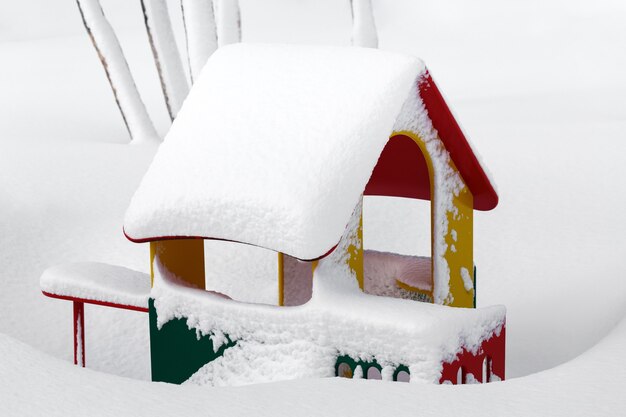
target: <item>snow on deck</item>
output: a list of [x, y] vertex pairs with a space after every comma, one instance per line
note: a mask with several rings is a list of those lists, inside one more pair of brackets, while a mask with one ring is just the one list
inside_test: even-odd
[[66, 264], [48, 268], [42, 275], [40, 281], [41, 290], [52, 295], [84, 299], [143, 308], [147, 308], [151, 286], [149, 275], [123, 267], [100, 263], [88, 262]]
[[219, 49], [208, 61], [131, 202], [125, 218], [125, 233], [133, 240], [148, 240], [168, 236], [196, 236], [244, 242], [286, 253], [300, 259], [313, 259], [325, 254], [337, 244], [360, 197], [406, 99], [425, 68], [419, 58], [364, 48], [314, 47], [248, 44], [238, 44]]
[[505, 320], [505, 307], [498, 306], [476, 309], [453, 308], [426, 303], [363, 294], [354, 279], [338, 276], [335, 269], [322, 267], [322, 263], [316, 268], [313, 283], [313, 298], [302, 306], [286, 307], [244, 303], [218, 297], [209, 292], [181, 285], [157, 262], [154, 269], [155, 279], [152, 294], [157, 312], [157, 323], [159, 327], [175, 318], [186, 317], [188, 327], [213, 338], [217, 350], [224, 334], [237, 343], [234, 347], [228, 348], [223, 356], [207, 364], [189, 379], [190, 383], [216, 385], [238, 385], [287, 379], [332, 376], [337, 352], [356, 358], [375, 358], [382, 366], [404, 364], [410, 367], [412, 382], [438, 383], [441, 373], [440, 363], [453, 360], [462, 348], [475, 352], [482, 342], [501, 330]]

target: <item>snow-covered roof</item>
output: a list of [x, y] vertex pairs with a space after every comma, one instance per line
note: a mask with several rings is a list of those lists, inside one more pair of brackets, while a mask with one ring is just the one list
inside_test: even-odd
[[381, 154], [407, 97], [428, 74], [423, 63], [414, 57], [372, 49], [307, 46], [239, 44], [221, 48], [209, 59], [136, 193], [126, 214], [124, 228], [126, 235], [135, 242], [175, 237], [204, 237], [242, 242], [279, 251], [301, 259], [314, 259], [325, 255], [337, 244]]

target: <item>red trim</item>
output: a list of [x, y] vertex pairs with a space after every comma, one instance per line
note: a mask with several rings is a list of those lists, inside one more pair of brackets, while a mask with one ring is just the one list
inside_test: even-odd
[[[164, 236], [144, 238], [133, 238], [127, 234], [123, 227], [123, 232], [125, 237], [129, 240], [134, 243], [146, 243], [154, 241], [172, 240], [183, 239], [196, 239], [213, 240], [236, 243], [257, 247], [277, 252], [279, 252], [274, 249], [239, 241], [227, 239], [210, 237], [194, 236]], [[333, 252], [337, 246], [337, 243], [325, 253], [318, 257], [310, 259], [305, 259], [295, 258], [304, 262], [310, 262], [317, 261], [327, 256]]]
[[496, 207], [498, 203], [498, 196], [486, 173], [483, 169], [461, 129], [450, 110], [437, 86], [427, 71], [425, 75], [419, 82], [419, 92], [434, 127], [468, 187], [471, 191], [474, 198], [474, 209], [481, 210], [490, 210]]
[[148, 312], [148, 308], [126, 305], [97, 300], [87, 299], [76, 297], [60, 295], [49, 293], [45, 291], [42, 291], [43, 294], [48, 297], [82, 303], [92, 304], [104, 306], [129, 310], [144, 312]]
[[[439, 382], [449, 381], [457, 385], [457, 374], [460, 366], [462, 369], [463, 383], [465, 383], [466, 375], [470, 372], [479, 382], [491, 382], [491, 375], [496, 374], [501, 380], [505, 380], [505, 336], [506, 330], [504, 324], [498, 336], [495, 333], [488, 339], [482, 342], [481, 346], [475, 354], [465, 349], [459, 353], [454, 361], [443, 363], [442, 374]], [[487, 371], [487, 377], [488, 381], [483, 381], [483, 362], [487, 357], [490, 367]]]

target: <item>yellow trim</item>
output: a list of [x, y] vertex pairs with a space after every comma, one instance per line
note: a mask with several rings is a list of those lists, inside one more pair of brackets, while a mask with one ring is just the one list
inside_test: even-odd
[[284, 306], [284, 256], [282, 252], [277, 252], [278, 260], [278, 306]]
[[319, 262], [319, 260], [315, 260], [311, 262], [312, 274], [314, 274]]
[[204, 241], [201, 239], [171, 239], [173, 240], [152, 241], [150, 246], [151, 268], [151, 280], [154, 281], [154, 262], [158, 259], [161, 266], [165, 268], [176, 277], [191, 285], [201, 289], [205, 289]]
[[[462, 268], [466, 268], [473, 282], [473, 196], [467, 187], [464, 187], [458, 195], [453, 197], [453, 203], [456, 209], [456, 214], [452, 212], [446, 213], [448, 221], [448, 232], [445, 238], [448, 248], [444, 256], [448, 263], [450, 274], [450, 298], [443, 303], [451, 306], [471, 308], [474, 306], [474, 289], [466, 290], [464, 284], [461, 272]], [[456, 233], [456, 241], [453, 237], [453, 229]], [[452, 251], [452, 244], [457, 251]], [[451, 166], [456, 169], [451, 161]]]
[[356, 237], [357, 243], [356, 245], [349, 245], [348, 250], [348, 264], [349, 268], [353, 271], [356, 277], [360, 289], [363, 290], [364, 286], [364, 277], [363, 254], [363, 217], [361, 213], [361, 215]]

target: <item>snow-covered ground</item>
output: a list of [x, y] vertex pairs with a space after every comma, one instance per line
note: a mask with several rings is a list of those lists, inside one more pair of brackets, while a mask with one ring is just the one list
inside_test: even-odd
[[[626, 219], [625, 215], [626, 85], [622, 73], [626, 65], [626, 5], [618, 0], [589, 3], [556, 0], [515, 2], [484, 0], [469, 3], [461, 1], [373, 1], [381, 48], [416, 54], [424, 59], [496, 181], [501, 203], [493, 212], [475, 213], [475, 258], [478, 269], [478, 305], [505, 304], [507, 310], [507, 382], [478, 387], [427, 387], [360, 381], [320, 380], [212, 390], [144, 383], [71, 367], [71, 346], [71, 303], [44, 298], [39, 291], [39, 276], [46, 267], [70, 261], [100, 261], [148, 271], [148, 248], [128, 242], [120, 231], [124, 212], [155, 151], [149, 147], [125, 145], [128, 137], [101, 67], [84, 31], [74, 2], [29, 1], [0, 3], [0, 217], [0, 334], [0, 404], [0, 415], [59, 414], [70, 404], [79, 415], [95, 409], [110, 416], [116, 407], [136, 416], [151, 411], [198, 414], [209, 409], [238, 413], [254, 410], [280, 415], [286, 397], [304, 415], [349, 414], [361, 411], [406, 414], [422, 411], [434, 414], [489, 411], [495, 414], [536, 415], [555, 407], [566, 408], [564, 415], [616, 415], [626, 410], [621, 392], [626, 385], [622, 353], [626, 346]], [[241, 0], [244, 41], [350, 44], [349, 4], [332, 0]], [[88, 306], [86, 310], [87, 366], [96, 371], [149, 380], [146, 314]], [[138, 2], [103, 0], [103, 5], [118, 33], [140, 90], [160, 134], [164, 134], [169, 125]], [[411, 202], [366, 200], [365, 247], [409, 253], [417, 236], [403, 235], [403, 244], [390, 240], [404, 232], [388, 212], [414, 213]], [[246, 248], [260, 264], [235, 266], [230, 273], [272, 276], [274, 256]], [[228, 263], [217, 259], [213, 266], [226, 268]], [[621, 322], [606, 340], [597, 343]]]
[[617, 362], [626, 342], [626, 322], [622, 322], [613, 332], [590, 350], [570, 362], [540, 373], [504, 382], [476, 385], [428, 385], [368, 380], [350, 380], [339, 378], [309, 379], [235, 387], [209, 389], [192, 385], [181, 386], [132, 380], [79, 368], [45, 354], [6, 336], [0, 334], [0, 356], [12, 360], [0, 362], [0, 400], [0, 413], [4, 416], [67, 416], [71, 405], [72, 415], [107, 416], [200, 416], [213, 415], [236, 416], [344, 416], [348, 415], [371, 416], [458, 416], [477, 417], [486, 415], [501, 416], [620, 416], [626, 409], [626, 398], [622, 395], [626, 369]]

